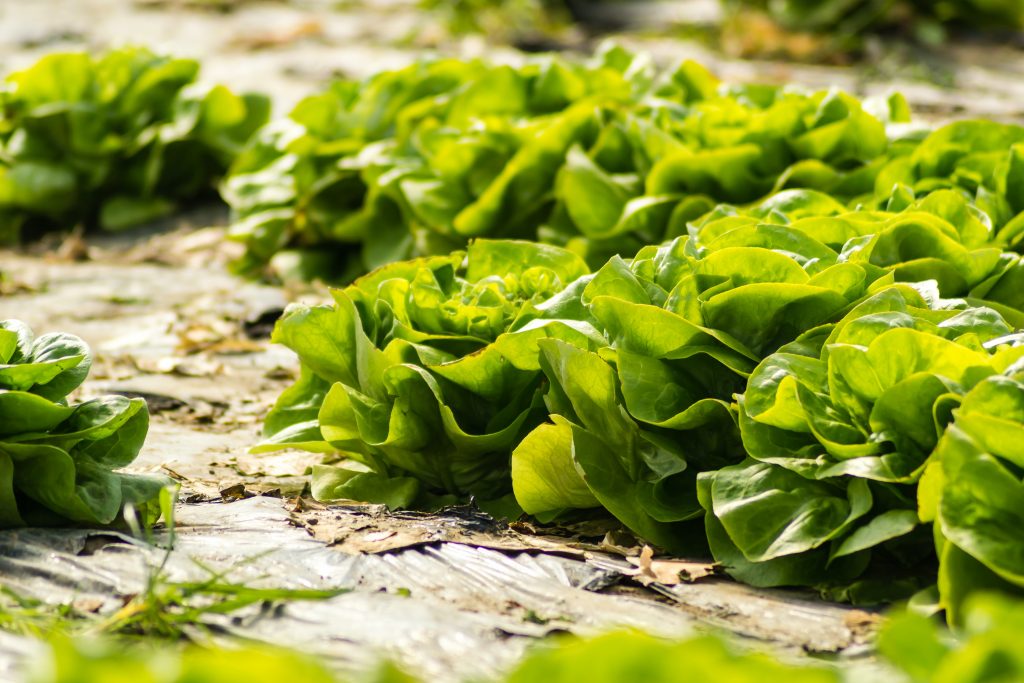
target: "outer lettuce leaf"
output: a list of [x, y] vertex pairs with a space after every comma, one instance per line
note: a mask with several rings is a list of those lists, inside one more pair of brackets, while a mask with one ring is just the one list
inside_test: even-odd
[[511, 465], [511, 473], [516, 499], [525, 512], [543, 519], [552, 517], [565, 510], [596, 507], [601, 504], [591, 491], [573, 459], [573, 441], [572, 426], [565, 422], [540, 425], [526, 437], [514, 450]]

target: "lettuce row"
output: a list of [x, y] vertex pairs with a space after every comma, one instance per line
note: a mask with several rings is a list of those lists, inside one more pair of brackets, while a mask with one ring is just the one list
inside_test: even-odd
[[265, 127], [235, 164], [222, 190], [236, 217], [231, 236], [248, 247], [236, 268], [251, 275], [273, 261], [276, 270], [346, 281], [390, 261], [460, 249], [475, 237], [534, 239], [575, 250], [595, 269], [615, 254], [626, 256], [686, 233], [687, 224], [723, 202], [740, 204], [762, 200], [789, 189], [813, 189], [827, 194], [850, 211], [900, 212], [942, 189], [969, 200], [965, 212], [995, 246], [1016, 251], [1024, 233], [1020, 183], [1024, 128], [984, 121], [957, 122], [928, 134], [911, 122], [908, 107], [900, 96], [863, 102], [836, 90], [808, 94], [786, 87], [723, 84], [693, 61], [659, 73], [644, 58], [610, 46], [583, 65], [546, 57], [517, 68], [450, 60], [423, 63], [378, 75], [361, 85], [341, 82], [299, 104], [288, 118]]
[[159, 56], [141, 48], [122, 48], [94, 58], [84, 53], [53, 53], [27, 68], [10, 74], [0, 89], [0, 242], [17, 242], [22, 235], [36, 236], [48, 229], [67, 229], [79, 224], [113, 230], [131, 227], [164, 216], [181, 203], [210, 192], [252, 134], [269, 119], [269, 99], [255, 95], [236, 95], [223, 86], [203, 87], [194, 84], [199, 68], [196, 61]]
[[341, 82], [299, 104], [289, 117], [264, 127], [234, 165], [221, 191], [236, 217], [231, 236], [248, 247], [236, 269], [255, 274], [273, 260], [275, 268], [347, 281], [367, 270], [403, 258], [446, 253], [477, 237], [537, 239], [577, 251], [596, 267], [616, 253], [628, 256], [685, 232], [685, 224], [722, 201], [749, 202], [784, 188], [809, 187], [832, 193], [843, 201], [873, 200], [877, 176], [889, 160], [910, 152], [920, 135], [906, 129], [910, 114], [899, 96], [867, 106], [836, 90], [809, 94], [782, 87], [724, 85], [693, 61], [667, 72], [656, 72], [646, 58], [609, 46], [584, 65], [546, 56], [517, 68], [451, 60], [428, 62], [376, 75], [363, 84]]
[[[501, 498], [511, 488], [521, 509], [544, 520], [602, 507], [643, 538], [675, 552], [694, 553], [705, 545], [734, 577], [755, 585], [812, 585], [853, 600], [872, 601], [908, 594], [935, 578], [935, 546], [929, 514], [917, 495], [922, 474], [950, 448], [938, 445], [962, 398], [982, 381], [1012, 370], [1024, 351], [1013, 331], [1022, 328], [1021, 256], [1001, 249], [998, 227], [960, 187], [938, 187], [916, 199], [895, 186], [887, 208], [853, 209], [816, 190], [783, 190], [751, 206], [723, 205], [683, 226], [684, 234], [626, 260], [615, 255], [592, 274], [574, 252], [535, 243], [477, 239], [464, 254], [391, 264], [334, 293], [334, 306], [290, 309], [274, 336], [300, 354], [304, 376], [281, 399], [268, 421], [264, 450], [295, 446], [343, 456], [343, 463], [314, 471], [314, 495], [322, 499], [356, 498], [395, 506], [436, 504], [438, 496]], [[1004, 584], [1020, 577], [1012, 557], [984, 558], [986, 570]], [[943, 558], [967, 542], [953, 532], [937, 536]], [[955, 605], [955, 593], [940, 580], [944, 604]], [[943, 560], [941, 577], [955, 566]]]
[[556, 458], [577, 470], [600, 503], [636, 532], [666, 547], [682, 550], [691, 544], [692, 531], [673, 524], [702, 517], [703, 511], [696, 497], [696, 474], [717, 469], [743, 460], [732, 400], [762, 356], [806, 330], [829, 321], [864, 294], [869, 279], [862, 267], [812, 257], [816, 250], [808, 245], [802, 260], [767, 246], [784, 231], [763, 226], [727, 243], [698, 248], [690, 238], [679, 238], [659, 248], [647, 248], [628, 264], [616, 257], [593, 276], [580, 299], [604, 335], [606, 346], [596, 351], [557, 341], [542, 341], [542, 364], [550, 382], [546, 402], [555, 424], [567, 435], [562, 453], [536, 453], [530, 446], [532, 435], [512, 456], [516, 496], [527, 512], [548, 516], [571, 506], [552, 483], [515, 476], [540, 458]]
[[[1018, 252], [1024, 241], [1024, 127], [984, 121], [959, 121], [929, 133], [912, 122], [906, 101], [899, 96], [861, 102], [837, 90], [807, 93], [788, 87], [724, 84], [693, 61], [667, 71], [656, 71], [646, 58], [608, 46], [583, 65], [545, 56], [520, 67], [450, 60], [426, 62], [378, 74], [363, 84], [341, 82], [299, 104], [289, 116], [262, 129], [235, 164], [221, 190], [236, 219], [230, 235], [247, 246], [235, 269], [250, 274], [271, 270], [344, 282], [392, 261], [462, 249], [474, 237], [532, 239], [569, 248], [597, 269], [614, 254], [629, 258], [647, 244], [658, 244], [687, 233], [687, 225], [722, 203], [760, 202], [789, 189], [811, 189], [827, 194], [849, 211], [901, 212], [940, 191], [960, 195], [970, 206], [958, 209], [974, 234], [960, 236], [971, 249], [982, 232], [991, 246]], [[944, 216], [960, 230], [960, 217]]]
[[154, 521], [159, 515], [158, 495], [169, 482], [166, 478], [121, 473], [117, 471], [135, 460], [148, 431], [148, 411], [144, 399], [107, 396], [72, 405], [66, 398], [85, 380], [92, 362], [88, 347], [77, 337], [59, 332], [35, 337], [29, 328], [17, 320], [0, 321], [0, 528], [73, 522], [94, 525], [116, 524], [125, 506], [131, 504], [141, 514], [143, 523]]

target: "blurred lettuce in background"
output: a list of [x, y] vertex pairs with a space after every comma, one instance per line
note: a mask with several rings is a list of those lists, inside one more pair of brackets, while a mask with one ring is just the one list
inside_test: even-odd
[[762, 10], [788, 28], [852, 35], [887, 28], [908, 29], [920, 22], [957, 28], [971, 27], [985, 29], [1019, 29], [1024, 27], [1024, 6], [1017, 0], [722, 0], [728, 8], [744, 7]]
[[142, 47], [125, 47], [93, 57], [85, 53], [55, 53], [44, 56], [28, 68], [9, 74], [0, 88], [0, 243], [10, 243], [51, 230], [68, 230], [77, 226], [118, 230], [146, 223], [169, 214], [185, 202], [212, 195], [216, 183], [251, 136], [269, 118], [270, 102], [264, 95], [236, 95], [224, 86], [203, 86], [195, 83], [200, 67], [196, 61], [157, 55]]

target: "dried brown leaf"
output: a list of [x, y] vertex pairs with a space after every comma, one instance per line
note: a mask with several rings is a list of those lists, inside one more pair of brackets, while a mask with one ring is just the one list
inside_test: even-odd
[[629, 562], [638, 568], [633, 577], [644, 586], [655, 583], [669, 586], [696, 581], [717, 573], [718, 565], [714, 563], [698, 562], [673, 559], [654, 559], [653, 549], [649, 546], [645, 545], [638, 556], [627, 558]]

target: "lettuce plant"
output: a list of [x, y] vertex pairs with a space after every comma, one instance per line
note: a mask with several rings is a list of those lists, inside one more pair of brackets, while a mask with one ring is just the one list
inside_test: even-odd
[[[921, 562], [921, 522], [917, 510], [916, 487], [959, 398], [985, 378], [1002, 373], [1024, 355], [1011, 327], [994, 310], [940, 298], [934, 290], [897, 285], [884, 288], [855, 307], [836, 324], [813, 330], [765, 359], [752, 373], [739, 403], [739, 420], [747, 461], [701, 476], [700, 491], [711, 548], [730, 573], [754, 585], [822, 584], [826, 577], [861, 575], [872, 559], [886, 568], [880, 581], [892, 585]], [[874, 587], [866, 582], [857, 589], [868, 591]]]
[[969, 198], [958, 190], [941, 188], [897, 206], [889, 200], [887, 209], [858, 208], [852, 211], [822, 192], [804, 191], [781, 191], [761, 203], [741, 209], [724, 204], [687, 227], [700, 249], [715, 250], [749, 238], [759, 232], [761, 243], [786, 253], [802, 253], [817, 264], [834, 262], [860, 266], [870, 282], [883, 277], [886, 282], [916, 282], [934, 279], [943, 297], [959, 297], [997, 309], [1014, 327], [1024, 326], [1024, 300], [1020, 295], [1021, 258], [1017, 253], [1006, 251], [990, 218]]
[[987, 377], [972, 388], [953, 411], [953, 423], [947, 427], [922, 478], [918, 499], [921, 519], [935, 522], [936, 545], [940, 560], [938, 584], [941, 604], [956, 622], [962, 621], [963, 604], [969, 595], [986, 589], [1024, 596], [1024, 556], [1019, 539], [1019, 531], [1024, 520], [1020, 502], [1024, 489], [1022, 442], [1024, 431], [1024, 364], [1016, 362], [1000, 374]]
[[201, 87], [193, 84], [199, 69], [196, 61], [159, 56], [141, 48], [122, 48], [95, 58], [83, 53], [58, 53], [47, 55], [27, 69], [10, 74], [0, 92], [0, 242], [16, 242], [22, 233], [31, 237], [49, 229], [65, 229], [81, 224], [114, 230], [130, 227], [170, 213], [178, 204], [209, 192], [255, 129], [267, 122], [270, 101], [260, 95], [235, 95], [223, 86]]
[[472, 494], [486, 501], [509, 493], [508, 454], [514, 444], [545, 415], [540, 398], [541, 375], [536, 344], [549, 336], [584, 341], [598, 335], [574, 314], [572, 297], [559, 298], [566, 288], [588, 272], [579, 256], [559, 248], [526, 242], [477, 240], [466, 252], [393, 264], [378, 270], [342, 290], [334, 290], [332, 306], [290, 306], [275, 328], [273, 339], [294, 349], [303, 365], [301, 379], [282, 395], [266, 420], [264, 450], [291, 447], [339, 453], [346, 459], [341, 467], [320, 467], [314, 473], [314, 495], [320, 499], [352, 498], [406, 507], [423, 496]]
[[[802, 257], [769, 247], [779, 233], [768, 226], [766, 231], [753, 230], [699, 251], [688, 238], [680, 238], [659, 248], [647, 248], [629, 263], [615, 257], [582, 289], [580, 302], [604, 337], [605, 347], [594, 350], [557, 340], [541, 341], [541, 362], [550, 385], [545, 401], [555, 423], [530, 436], [512, 455], [515, 494], [527, 512], [549, 516], [569, 508], [581, 485], [634, 532], [677, 550], [693, 549], [693, 533], [674, 525], [703, 515], [696, 497], [696, 474], [718, 469], [743, 459], [731, 399], [763, 356], [807, 329], [831, 321], [864, 293], [868, 279], [860, 266], [835, 263], [835, 254], [816, 241], [806, 240]], [[543, 458], [560, 462], [564, 473], [556, 478], [529, 474]], [[540, 435], [560, 431], [559, 444]]]
[[[689, 236], [656, 248], [647, 248], [628, 263], [616, 257], [599, 270], [581, 293], [581, 304], [604, 337], [608, 347], [591, 351], [552, 341], [541, 342], [542, 360], [551, 387], [546, 400], [554, 421], [527, 439], [513, 454], [513, 484], [525, 511], [547, 517], [572, 507], [585, 489], [635, 532], [669, 547], [693, 549], [692, 533], [670, 524], [703, 515], [696, 498], [696, 475], [741, 461], [746, 451], [729, 437], [737, 433], [729, 413], [757, 363], [811, 331], [836, 321], [876, 290], [896, 281], [940, 274], [957, 262], [950, 254], [966, 255], [959, 262], [978, 266], [982, 274], [995, 265], [1001, 251], [987, 248], [976, 254], [961, 246], [954, 227], [936, 214], [938, 195], [903, 213], [853, 212], [819, 192], [791, 189], [745, 211], [725, 206], [689, 225]], [[951, 275], [949, 288], [960, 294], [967, 284]], [[548, 472], [538, 462], [560, 462], [561, 470]], [[966, 204], [958, 195], [949, 195], [948, 202]], [[919, 235], [943, 237], [930, 242]]]
[[876, 180], [876, 196], [897, 207], [940, 189], [952, 190], [969, 199], [973, 206], [972, 212], [985, 223], [991, 232], [991, 240], [1004, 248], [1019, 250], [1024, 229], [1024, 193], [1024, 127], [981, 120], [951, 123], [929, 134], [912, 152], [893, 159], [881, 170]]
[[67, 398], [85, 379], [92, 361], [88, 347], [77, 337], [59, 332], [35, 337], [29, 328], [17, 320], [0, 321], [0, 528], [69, 522], [93, 525], [108, 525], [118, 522], [125, 505], [132, 504], [145, 522], [159, 517], [158, 494], [170, 482], [165, 478], [122, 473], [117, 471], [133, 462], [142, 446], [148, 429], [148, 412], [144, 399], [108, 396], [74, 404]]

